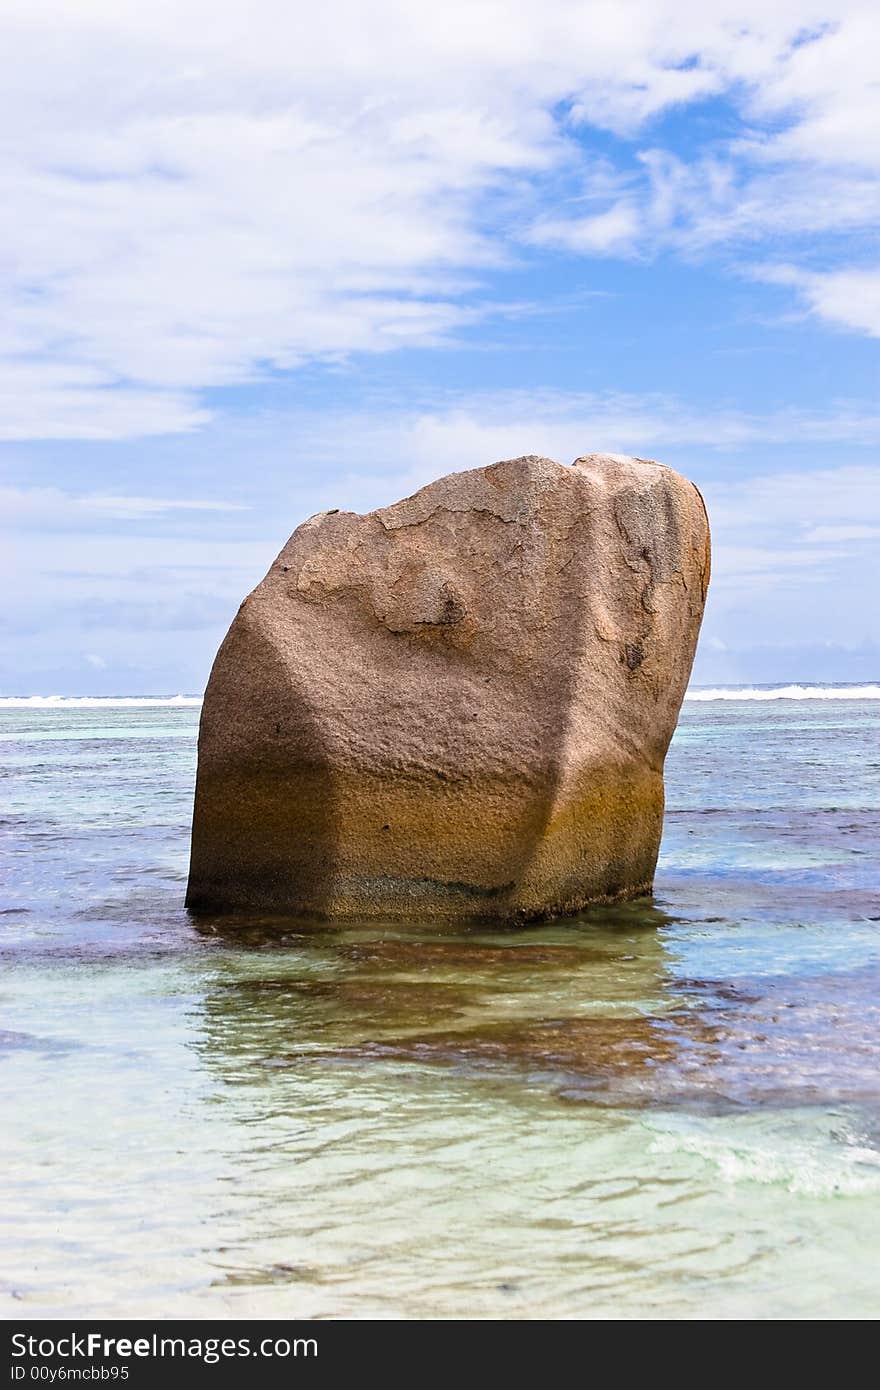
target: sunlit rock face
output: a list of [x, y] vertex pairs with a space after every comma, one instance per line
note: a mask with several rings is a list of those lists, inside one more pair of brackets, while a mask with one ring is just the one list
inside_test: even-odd
[[663, 763], [690, 673], [709, 577], [709, 532], [704, 506], [694, 485], [660, 463], [619, 456], [590, 455], [568, 466], [532, 455], [441, 478], [400, 503], [365, 515], [338, 511], [319, 514], [300, 526], [237, 615], [218, 653], [206, 692], [201, 723], [188, 904], [195, 911], [255, 910], [333, 919], [524, 919], [555, 915], [651, 891], [663, 815]]

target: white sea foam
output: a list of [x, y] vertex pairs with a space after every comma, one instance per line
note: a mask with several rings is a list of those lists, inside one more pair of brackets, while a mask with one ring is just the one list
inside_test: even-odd
[[[693, 687], [686, 692], [684, 700], [694, 702], [731, 701], [771, 701], [840, 700], [855, 701], [880, 700], [880, 683], [832, 686], [788, 684], [779, 686]], [[0, 696], [0, 708], [49, 709], [58, 708], [199, 707], [202, 703], [202, 696], [177, 694], [169, 697], [135, 696], [62, 696], [58, 695]]]
[[24, 697], [0, 697], [0, 708], [46, 709], [95, 708], [188, 707], [200, 707], [203, 697], [179, 694], [172, 697], [97, 697], [85, 696], [67, 697], [56, 695], [45, 696], [35, 695]]
[[686, 692], [685, 699], [691, 701], [764, 701], [789, 700], [793, 701], [816, 700], [880, 700], [880, 684], [873, 683], [860, 685], [820, 686], [792, 684], [770, 687], [719, 687], [709, 688], [693, 687]]
[[855, 1134], [797, 1133], [803, 1122], [782, 1123], [777, 1133], [759, 1132], [761, 1123], [766, 1127], [766, 1117], [755, 1125], [753, 1116], [744, 1123], [719, 1119], [706, 1123], [684, 1120], [648, 1123], [649, 1128], [665, 1128], [650, 1145], [650, 1152], [657, 1155], [687, 1154], [713, 1164], [724, 1182], [780, 1186], [794, 1194], [818, 1197], [857, 1196], [880, 1193], [880, 1153]]

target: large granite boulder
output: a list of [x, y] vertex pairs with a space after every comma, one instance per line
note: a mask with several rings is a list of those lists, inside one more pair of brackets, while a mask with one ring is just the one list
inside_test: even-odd
[[664, 760], [691, 669], [709, 575], [709, 535], [704, 505], [695, 487], [663, 464], [627, 457], [594, 454], [567, 466], [540, 457], [524, 457], [444, 477], [388, 508], [365, 514], [322, 512], [298, 527], [262, 582], [243, 603], [216, 658], [202, 709], [188, 904], [195, 911], [257, 910], [336, 919], [475, 918], [527, 920], [650, 892], [661, 833]]

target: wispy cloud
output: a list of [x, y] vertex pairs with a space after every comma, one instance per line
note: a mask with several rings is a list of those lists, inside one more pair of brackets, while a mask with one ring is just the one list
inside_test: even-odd
[[752, 273], [770, 283], [793, 286], [810, 312], [836, 326], [860, 332], [875, 338], [880, 337], [880, 266], [855, 267], [817, 272], [805, 270], [789, 264], [758, 266]]
[[[826, 0], [720, 0], [637, 0], [577, 5], [555, 0], [537, 8], [530, 0], [452, 0], [441, 9], [335, 0], [308, 11], [269, 0], [185, 0], [173, 9], [107, 1], [36, 0], [3, 16], [5, 79], [0, 101], [0, 180], [5, 206], [0, 251], [9, 273], [4, 290], [0, 359], [7, 364], [0, 430], [6, 438], [117, 438], [195, 429], [206, 421], [199, 392], [346, 356], [447, 343], [493, 310], [485, 276], [516, 259], [524, 244], [563, 247], [586, 256], [642, 254], [663, 243], [684, 249], [875, 224], [878, 210], [874, 23], [867, 7], [851, 0], [829, 9]], [[708, 135], [687, 158], [658, 144], [645, 125], [666, 111], [711, 97], [727, 100], [732, 126], [722, 142]], [[585, 150], [584, 131], [612, 131], [640, 157], [616, 167]], [[578, 191], [568, 207], [561, 187]]]
[[[532, 451], [565, 462], [590, 451], [650, 453], [672, 462], [686, 454], [685, 471], [698, 482], [706, 500], [713, 532], [713, 577], [704, 641], [730, 653], [745, 646], [809, 647], [820, 639], [859, 648], [880, 641], [877, 613], [864, 605], [865, 579], [876, 572], [880, 534], [880, 466], [872, 462], [847, 462], [846, 449], [860, 445], [862, 460], [880, 439], [880, 416], [871, 402], [842, 402], [837, 409], [744, 413], [721, 407], [697, 409], [673, 397], [546, 392], [485, 392], [410, 414], [299, 418], [294, 432], [303, 449], [329, 472], [324, 483], [291, 487], [291, 509], [301, 515], [328, 506], [366, 510], [407, 494], [442, 473]], [[775, 450], [800, 445], [811, 454], [811, 466], [772, 468]], [[828, 446], [841, 461], [829, 467], [816, 465], [817, 447]], [[765, 459], [765, 470], [755, 472], [754, 457]]]
[[[728, 528], [755, 529], [771, 527], [786, 528], [792, 540], [837, 542], [842, 539], [874, 539], [880, 524], [880, 465], [841, 465], [828, 468], [781, 471], [746, 480], [738, 479], [712, 484], [713, 512], [716, 522]], [[839, 533], [845, 527], [849, 534], [844, 538]], [[861, 533], [857, 537], [852, 534], [855, 528]]]
[[[880, 411], [873, 402], [843, 401], [820, 410], [791, 409], [762, 413], [736, 410], [724, 405], [695, 407], [675, 397], [660, 394], [574, 393], [547, 391], [484, 391], [419, 410], [378, 411], [332, 415], [299, 413], [288, 419], [270, 416], [265, 428], [296, 437], [303, 454], [314, 461], [320, 480], [306, 479], [293, 485], [295, 494], [310, 511], [329, 504], [358, 508], [384, 505], [441, 473], [479, 466], [494, 460], [535, 452], [566, 462], [585, 452], [619, 452], [661, 454], [667, 449], [697, 448], [711, 455], [734, 456], [742, 450], [799, 444], [870, 445], [880, 443]], [[812, 520], [829, 520], [818, 500], [833, 490], [822, 472], [782, 474], [772, 491], [773, 507], [783, 504], [801, 514], [806, 503], [819, 507]], [[725, 495], [725, 507], [735, 507], [739, 478]], [[770, 494], [754, 499], [761, 508], [772, 505]], [[845, 468], [834, 472], [839, 481], [850, 476]], [[856, 481], [866, 470], [852, 469]], [[850, 494], [841, 492], [833, 506]], [[743, 516], [751, 504], [742, 500]]]
[[[841, 543], [856, 541], [880, 541], [880, 525], [865, 525], [857, 524], [821, 525], [811, 528], [804, 537], [806, 542]], [[880, 488], [880, 479], [876, 479], [871, 490], [872, 497]]]
[[[539, 212], [526, 235], [533, 241], [583, 255], [644, 257], [671, 250], [691, 256], [787, 245], [796, 256], [779, 282], [799, 287], [814, 310], [837, 325], [878, 334], [877, 270], [853, 268], [846, 263], [872, 244], [880, 213], [880, 106], [875, 77], [880, 54], [876, 18], [869, 7], [856, 1], [835, 6], [775, 6], [771, 27], [765, 29], [747, 5], [709, 7], [719, 29], [710, 38], [694, 15], [686, 15], [687, 33], [694, 36], [694, 98], [723, 94], [738, 111], [739, 121], [728, 120], [725, 130], [692, 143], [687, 154], [656, 143], [636, 123], [628, 129], [635, 157], [616, 171], [595, 163], [588, 151], [561, 207]], [[832, 259], [841, 267], [821, 276], [811, 272], [809, 237], [833, 241]], [[577, 118], [601, 125], [601, 98], [576, 108]], [[800, 27], [788, 27], [799, 13]]]
[[[863, 0], [591, 0], [452, 0], [440, 7], [334, 0], [310, 9], [274, 1], [31, 0], [0, 15], [5, 64], [0, 101], [0, 308], [0, 441], [40, 441], [6, 449], [4, 582], [19, 593], [17, 650], [6, 672], [76, 670], [124, 689], [200, 684], [228, 616], [297, 522], [322, 506], [377, 507], [446, 472], [533, 450], [565, 461], [592, 449], [655, 455], [680, 464], [704, 487], [715, 527], [716, 572], [705, 636], [710, 644], [876, 641], [876, 615], [864, 603], [867, 557], [877, 548], [879, 480], [867, 449], [880, 443], [880, 408], [866, 397], [868, 344], [839, 336], [880, 337], [880, 280], [874, 236], [880, 210], [877, 18]], [[801, 329], [805, 318], [833, 334], [834, 361], [810, 360], [820, 333]], [[417, 348], [474, 348], [418, 367]], [[539, 390], [542, 380], [586, 389]]]
[[76, 495], [54, 488], [0, 488], [0, 508], [5, 524], [21, 529], [27, 527], [51, 530], [57, 527], [86, 530], [95, 522], [148, 520], [182, 512], [238, 512], [247, 509], [240, 504], [208, 499], [162, 498], [143, 496], [106, 495], [92, 493]]
[[[0, 328], [0, 441], [21, 441], [33, 439], [91, 440], [112, 440], [191, 432], [206, 424], [211, 417], [192, 394], [185, 391], [124, 384], [119, 379], [121, 364], [98, 367], [66, 355], [61, 357], [41, 334], [22, 334], [21, 343], [33, 357], [25, 361], [16, 357], [14, 349], [3, 354]], [[58, 333], [65, 331], [59, 322]]]
[[[0, 670], [0, 682], [17, 689], [23, 662], [33, 689], [57, 688], [59, 668], [68, 671], [66, 689], [92, 689], [91, 673], [101, 672], [106, 690], [201, 689], [217, 645], [241, 598], [258, 581], [292, 529], [314, 510], [329, 506], [366, 510], [407, 494], [438, 474], [533, 450], [566, 461], [593, 449], [628, 450], [650, 440], [650, 451], [673, 462], [683, 447], [693, 461], [687, 470], [704, 492], [713, 529], [714, 576], [705, 627], [704, 650], [733, 663], [731, 679], [750, 676], [735, 665], [742, 646], [812, 649], [822, 641], [861, 650], [880, 640], [876, 611], [863, 598], [880, 542], [880, 466], [868, 462], [751, 473], [743, 466], [762, 441], [764, 456], [772, 459], [775, 443], [836, 441], [843, 461], [848, 443], [878, 437], [880, 426], [871, 409], [853, 403], [837, 415], [814, 412], [746, 416], [690, 408], [670, 398], [486, 392], [410, 412], [266, 416], [265, 435], [279, 441], [292, 439], [313, 465], [310, 477], [287, 473], [248, 515], [251, 539], [241, 539], [242, 517], [229, 502], [62, 493], [53, 489], [17, 489], [0, 500], [16, 531], [3, 543], [0, 579], [22, 596], [4, 622], [16, 632], [15, 662]], [[726, 421], [726, 451], [716, 451], [720, 419]], [[784, 664], [761, 678], [790, 675]], [[107, 669], [86, 660], [98, 656]]]

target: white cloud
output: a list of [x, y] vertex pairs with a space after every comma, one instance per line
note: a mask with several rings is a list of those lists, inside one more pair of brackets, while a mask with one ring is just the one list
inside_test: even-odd
[[713, 574], [706, 624], [706, 641], [716, 637], [732, 648], [754, 645], [807, 647], [823, 641], [862, 649], [880, 640], [876, 606], [865, 603], [880, 558], [880, 464], [840, 464], [834, 467], [795, 470], [725, 481], [709, 478], [701, 480], [713, 534]]
[[[880, 442], [880, 414], [868, 404], [843, 403], [835, 410], [742, 414], [724, 408], [695, 410], [672, 398], [547, 393], [488, 393], [397, 416], [298, 417], [292, 433], [325, 478], [319, 485], [292, 484], [289, 499], [291, 525], [312, 511], [333, 506], [362, 511], [395, 501], [440, 474], [534, 451], [564, 462], [592, 451], [648, 453], [675, 464], [683, 453], [690, 462], [678, 465], [702, 488], [713, 534], [713, 574], [704, 640], [717, 652], [753, 644], [809, 646], [819, 640], [848, 641], [852, 647], [880, 639], [876, 609], [865, 608], [864, 591], [877, 567], [877, 542], [880, 537], [880, 464], [846, 461], [848, 448]], [[772, 472], [775, 446], [828, 447], [834, 466], [793, 468]], [[750, 474], [748, 461], [758, 455], [766, 460], [765, 471]], [[268, 426], [283, 435], [287, 428], [278, 418]]]
[[[787, 241], [799, 247], [805, 236], [871, 234], [880, 216], [880, 165], [873, 162], [842, 162], [840, 167], [783, 157], [783, 148], [771, 140], [739, 139], [701, 153], [687, 161], [672, 151], [648, 146], [637, 153], [641, 172], [627, 180], [625, 197], [610, 189], [603, 201], [593, 190], [593, 171], [587, 169], [565, 216], [537, 220], [528, 235], [531, 240], [584, 254], [647, 255], [668, 248], [688, 254]], [[583, 218], [578, 210], [585, 200], [602, 208]], [[787, 282], [811, 279], [808, 273], [790, 270]]]
[[[201, 689], [218, 643], [241, 598], [260, 579], [294, 527], [309, 514], [328, 505], [363, 510], [393, 501], [440, 474], [535, 450], [565, 461], [592, 450], [655, 452], [693, 477], [705, 495], [713, 532], [713, 578], [704, 636], [705, 648], [719, 655], [749, 646], [811, 645], [831, 641], [856, 648], [880, 639], [876, 607], [865, 603], [880, 539], [880, 464], [852, 461], [848, 446], [880, 440], [880, 418], [855, 402], [838, 411], [739, 416], [730, 411], [696, 411], [671, 398], [487, 392], [400, 414], [266, 414], [259, 429], [251, 419], [247, 434], [259, 459], [268, 439], [286, 461], [292, 440], [298, 456], [312, 460], [311, 483], [285, 465], [255, 469], [247, 514], [230, 502], [21, 488], [0, 493], [0, 509], [15, 531], [0, 549], [0, 582], [20, 597], [3, 618], [16, 631], [16, 658], [2, 677], [8, 686], [24, 661], [37, 689], [56, 688], [55, 670], [67, 669], [72, 685], [89, 652], [105, 659], [108, 691]], [[772, 472], [777, 445], [826, 443], [834, 465]], [[758, 477], [748, 473], [749, 461], [760, 453], [767, 465]], [[185, 446], [215, 457], [212, 439]], [[241, 450], [234, 435], [226, 447]]]
[[[772, 527], [786, 530], [790, 540], [827, 541], [835, 543], [843, 539], [872, 539], [880, 522], [880, 465], [842, 465], [831, 468], [780, 472], [751, 479], [712, 484], [709, 491], [715, 523], [732, 530], [752, 531]], [[858, 537], [840, 535], [842, 527], [851, 532], [854, 526], [866, 532]]]
[[[820, 410], [738, 411], [722, 404], [696, 407], [667, 394], [487, 390], [467, 395], [452, 395], [416, 409], [266, 412], [216, 427], [218, 437], [192, 447], [217, 456], [221, 469], [246, 446], [260, 462], [245, 502], [214, 497], [120, 494], [91, 490], [78, 492], [51, 487], [0, 487], [0, 513], [10, 528], [90, 532], [111, 522], [147, 523], [159, 541], [172, 524], [175, 537], [192, 523], [216, 533], [223, 513], [236, 519], [222, 526], [223, 537], [242, 536], [245, 512], [249, 536], [278, 528], [278, 538], [312, 512], [328, 506], [362, 510], [388, 504], [438, 476], [533, 452], [565, 462], [588, 452], [631, 453], [673, 461], [684, 456], [707, 482], [715, 522], [729, 528], [787, 527], [789, 541], [833, 542], [873, 539], [880, 524], [880, 465], [846, 459], [846, 450], [880, 445], [880, 411], [872, 402], [842, 401]], [[771, 467], [775, 447], [828, 447], [834, 466]], [[749, 456], [767, 459], [767, 471], [757, 476], [740, 471]], [[289, 457], [310, 463], [306, 473], [288, 466]], [[183, 454], [178, 468], [189, 467]]]
[[[823, 411], [789, 410], [761, 414], [736, 411], [724, 406], [696, 409], [675, 398], [658, 394], [486, 391], [421, 410], [340, 415], [299, 414], [290, 419], [268, 416], [264, 428], [283, 437], [296, 437], [298, 448], [324, 476], [319, 484], [296, 489], [308, 511], [331, 505], [361, 508], [383, 505], [442, 473], [475, 467], [500, 459], [535, 453], [566, 461], [586, 452], [619, 452], [660, 454], [671, 448], [700, 448], [709, 454], [776, 445], [809, 444], [880, 445], [880, 411], [870, 403], [842, 402]], [[768, 480], [766, 497], [755, 494], [754, 503], [763, 508], [817, 506], [831, 486], [823, 473], [797, 473]], [[839, 504], [851, 499], [853, 507], [865, 507], [865, 478], [875, 487], [878, 478], [863, 468], [833, 470]], [[738, 499], [739, 481], [724, 493], [724, 506], [746, 519], [750, 502]], [[807, 516], [814, 522], [831, 519], [820, 509]], [[854, 510], [845, 517], [865, 519], [865, 511]]]
[[636, 245], [642, 224], [637, 207], [629, 200], [621, 199], [603, 212], [582, 218], [563, 220], [549, 218], [540, 220], [528, 231], [527, 239], [538, 245], [554, 246], [578, 253], [592, 255], [629, 253]]
[[880, 525], [869, 526], [854, 524], [850, 525], [827, 526], [823, 525], [814, 527], [803, 537], [806, 542], [829, 542], [834, 543], [869, 540], [880, 540]]
[[53, 359], [49, 352], [42, 360], [21, 361], [0, 355], [0, 440], [17, 441], [32, 439], [77, 439], [112, 440], [191, 431], [207, 423], [211, 416], [186, 392], [122, 386], [112, 371], [72, 360]]
[[[593, 0], [454, 0], [434, 9], [399, 0], [331, 0], [310, 9], [273, 0], [155, 0], [149, 7], [131, 0], [32, 0], [0, 18], [6, 59], [0, 105], [0, 256], [7, 269], [0, 346], [9, 384], [0, 417], [6, 437], [114, 438], [195, 428], [205, 421], [197, 393], [344, 354], [446, 342], [488, 308], [474, 302], [475, 279], [516, 256], [521, 239], [595, 254], [628, 254], [668, 240], [689, 248], [738, 237], [868, 225], [877, 215], [873, 34], [869, 7], [846, 0], [831, 12], [826, 0], [717, 0]], [[632, 139], [653, 115], [709, 95], [725, 95], [742, 113], [733, 141], [698, 151], [689, 165], [646, 141], [640, 175], [598, 168], [575, 137], [589, 124]], [[559, 190], [582, 170], [586, 200], [565, 208]]]
[[836, 325], [864, 333], [872, 337], [880, 337], [880, 267], [853, 268], [815, 273], [804, 271], [790, 265], [764, 266], [757, 273], [767, 281], [792, 286], [799, 291], [810, 311]]
[[242, 505], [207, 499], [168, 499], [155, 497], [102, 495], [93, 493], [76, 495], [54, 488], [7, 488], [0, 488], [0, 511], [6, 524], [20, 529], [37, 527], [41, 529], [70, 528], [86, 531], [96, 523], [112, 521], [147, 521], [178, 512], [236, 512], [244, 510]]
[[[694, 95], [724, 94], [738, 106], [742, 123], [722, 137], [704, 139], [687, 159], [647, 141], [637, 143], [641, 175], [630, 173], [624, 198], [613, 186], [585, 218], [581, 202], [597, 203], [594, 171], [588, 163], [568, 211], [537, 219], [533, 234], [538, 240], [588, 254], [640, 255], [668, 247], [691, 252], [727, 245], [781, 240], [796, 244], [807, 235], [860, 234], [872, 239], [880, 214], [880, 111], [876, 82], [880, 44], [874, 6], [857, 3], [774, 7], [763, 23], [749, 5], [708, 7], [711, 33], [691, 14], [686, 18], [696, 57]], [[828, 315], [845, 325], [864, 329], [864, 322], [846, 312]], [[601, 100], [582, 110], [585, 118], [601, 123]], [[871, 310], [871, 332], [878, 321]], [[684, 92], [671, 100], [689, 100]]]

